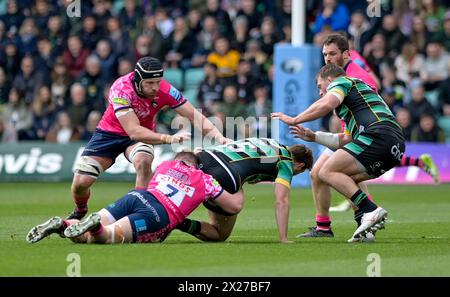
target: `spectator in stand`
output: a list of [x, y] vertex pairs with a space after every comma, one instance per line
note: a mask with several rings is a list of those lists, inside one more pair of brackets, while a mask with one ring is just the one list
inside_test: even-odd
[[423, 19], [419, 16], [414, 16], [413, 21], [412, 31], [409, 39], [417, 48], [420, 53], [424, 54], [426, 51], [426, 45], [428, 41], [430, 34], [427, 30]]
[[348, 28], [348, 31], [353, 41], [353, 45], [354, 49], [358, 52], [362, 52], [363, 49], [360, 40], [361, 40], [361, 36], [370, 29], [370, 25], [366, 18], [366, 16], [363, 12], [359, 11], [355, 11], [351, 16], [351, 20], [350, 24]]
[[106, 107], [104, 104], [103, 91], [103, 87], [106, 82], [103, 77], [103, 71], [101, 68], [101, 63], [98, 57], [94, 55], [90, 55], [86, 61], [86, 65], [85, 70], [80, 76], [78, 81], [86, 92], [86, 98], [85, 102], [88, 106], [89, 109], [94, 109], [100, 111], [104, 111]]
[[41, 72], [46, 76], [50, 73], [54, 66], [55, 60], [56, 60], [56, 56], [53, 50], [50, 42], [48, 38], [44, 37], [42, 37], [37, 41], [38, 54], [36, 58], [36, 69]]
[[246, 113], [248, 117], [255, 117], [257, 121], [253, 123], [253, 124], [250, 128], [249, 134], [253, 137], [266, 137], [270, 138], [271, 126], [270, 127], [271, 121], [268, 116], [272, 111], [272, 103], [269, 97], [267, 88], [263, 85], [259, 84], [254, 87], [254, 93], [255, 101], [249, 104], [246, 109]]
[[17, 137], [16, 132], [14, 129], [10, 124], [5, 121], [4, 117], [0, 114], [0, 143], [12, 143], [17, 142]]
[[196, 36], [199, 34], [202, 29], [202, 23], [201, 25], [202, 19], [202, 14], [199, 9], [191, 8], [193, 9], [190, 9], [187, 15], [187, 21], [190, 33]]
[[37, 140], [45, 140], [47, 134], [51, 126], [53, 125], [56, 118], [57, 111], [57, 107], [51, 96], [50, 88], [45, 85], [39, 89], [37, 99], [32, 103], [33, 125], [32, 123], [34, 138]]
[[424, 87], [422, 85], [418, 84], [412, 87], [412, 101], [406, 106], [409, 111], [411, 115], [411, 121], [413, 125], [419, 124], [420, 119], [421, 115], [426, 113], [429, 114], [436, 114], [431, 104], [426, 100]]
[[133, 71], [134, 65], [133, 61], [129, 58], [123, 57], [118, 60], [118, 76], [123, 76]]
[[86, 141], [90, 140], [102, 116], [102, 114], [98, 111], [94, 110], [89, 113], [86, 124], [81, 135], [80, 140]]
[[150, 48], [152, 40], [148, 35], [142, 34], [137, 37], [135, 46], [134, 51], [134, 57], [135, 61], [137, 61], [141, 58], [150, 55]]
[[393, 15], [387, 15], [383, 17], [382, 23], [382, 27], [378, 33], [382, 34], [385, 39], [386, 49], [386, 53], [388, 57], [393, 58], [400, 53], [404, 43], [407, 41], [407, 37], [403, 34], [399, 28], [397, 18]]
[[67, 68], [63, 61], [62, 57], [57, 57], [51, 75], [51, 91], [52, 99], [60, 109], [66, 105], [66, 94], [69, 88], [69, 85], [71, 81]]
[[180, 68], [184, 70], [191, 66], [191, 59], [193, 55], [196, 42], [193, 35], [189, 32], [189, 28], [185, 18], [180, 16], [175, 19], [175, 23], [174, 30], [170, 34], [168, 38], [168, 45], [169, 51], [167, 54], [165, 59], [167, 63], [169, 68]]
[[264, 18], [261, 24], [260, 34], [259, 41], [261, 45], [261, 50], [267, 55], [268, 59], [271, 59], [273, 54], [274, 49], [274, 45], [280, 41], [280, 38], [277, 33], [275, 23], [273, 18], [271, 17], [264, 17]]
[[237, 50], [241, 53], [245, 52], [246, 46], [246, 42], [248, 41], [249, 37], [248, 22], [247, 18], [243, 16], [239, 16], [234, 19], [232, 25], [233, 23], [234, 34], [235, 32], [235, 37], [232, 41], [232, 43], [231, 47], [236, 49]]
[[3, 67], [0, 66], [0, 109], [1, 111], [1, 106], [6, 103], [7, 103], [9, 91], [11, 87], [11, 83], [9, 82]]
[[411, 115], [408, 109], [404, 108], [400, 108], [397, 112], [396, 115], [396, 119], [402, 128], [403, 134], [406, 141], [411, 141], [411, 137], [413, 126], [411, 122]]
[[192, 59], [192, 67], [199, 67], [205, 64], [208, 55], [212, 52], [214, 40], [221, 36], [220, 35], [218, 28], [217, 22], [215, 18], [211, 16], [206, 16], [203, 21], [203, 27], [197, 35], [196, 42], [197, 43], [196, 47], [195, 52]]
[[20, 45], [20, 52], [24, 55], [29, 55], [33, 56], [36, 55], [37, 51], [38, 29], [33, 19], [31, 18], [26, 18], [23, 22], [21, 27], [19, 31]]
[[24, 100], [27, 105], [32, 103], [37, 93], [37, 91], [40, 87], [45, 82], [44, 78], [44, 74], [36, 70], [35, 71], [34, 61], [31, 56], [25, 56], [21, 62], [21, 73], [15, 77], [13, 83], [13, 87], [17, 89], [21, 93], [24, 95]]
[[117, 76], [117, 57], [112, 50], [111, 45], [106, 39], [102, 39], [97, 42], [95, 53], [93, 53], [99, 60], [101, 69], [102, 77], [105, 82], [112, 82]]
[[62, 55], [66, 45], [67, 41], [67, 31], [63, 30], [61, 17], [57, 15], [50, 16], [46, 27], [44, 33], [49, 40], [52, 46], [52, 50], [54, 51], [56, 55]]
[[82, 22], [82, 30], [78, 33], [77, 33], [81, 38], [84, 48], [86, 48], [90, 51], [94, 50], [97, 42], [102, 35], [102, 34], [98, 28], [97, 21], [94, 15], [90, 14], [85, 16], [84, 15]]
[[450, 58], [448, 54], [443, 47], [440, 41], [431, 41], [426, 48], [427, 56], [425, 60], [424, 67], [424, 71], [422, 71], [422, 80], [425, 84], [425, 90], [433, 90], [437, 88], [442, 82], [446, 80], [449, 75]]
[[445, 142], [445, 134], [436, 123], [435, 117], [431, 114], [425, 113], [420, 116], [420, 123], [412, 130], [411, 139], [412, 142], [437, 142], [441, 143]]
[[92, 12], [96, 20], [98, 29], [101, 36], [104, 36], [106, 31], [106, 24], [108, 19], [112, 16], [110, 11], [111, 9], [111, 2], [108, 0], [94, 0], [93, 3], [94, 3], [94, 7], [92, 8]]
[[443, 42], [444, 47], [449, 54], [450, 51], [450, 10], [446, 13], [444, 22], [443, 27], [441, 30], [434, 34], [434, 36], [433, 36], [435, 40], [439, 40], [442, 42]]
[[83, 47], [83, 44], [79, 36], [69, 36], [67, 43], [68, 47], [63, 54], [63, 58], [64, 62], [68, 69], [70, 75], [72, 79], [77, 79], [84, 68], [85, 62], [87, 58], [90, 54], [89, 50]]
[[438, 89], [438, 102], [439, 114], [443, 116], [450, 117], [450, 77], [447, 77], [447, 79], [441, 83], [441, 84]]
[[70, 100], [71, 104], [65, 108], [65, 110], [70, 119], [70, 124], [74, 127], [79, 131], [82, 131], [82, 128], [86, 122], [87, 117], [89, 113], [90, 109], [86, 103], [86, 91], [83, 86], [79, 83], [74, 83], [70, 89]]
[[113, 54], [117, 57], [122, 57], [128, 54], [130, 50], [130, 39], [127, 33], [122, 27], [120, 23], [119, 18], [115, 17], [110, 17], [107, 22], [107, 39], [112, 46]]
[[[167, 51], [167, 43], [159, 30], [156, 25], [156, 18], [153, 16], [149, 16], [145, 18], [142, 34], [148, 37], [149, 43], [147, 47], [148, 55], [155, 57], [163, 61], [165, 55]], [[140, 42], [145, 44], [145, 40]]]
[[234, 83], [238, 89], [238, 97], [241, 103], [246, 104], [254, 101], [254, 88], [258, 82], [258, 78], [251, 73], [252, 68], [251, 62], [245, 59], [241, 59], [239, 62], [237, 73], [234, 79]]
[[4, 51], [4, 55], [1, 49], [0, 50], [0, 64], [4, 69], [7, 74], [8, 72], [8, 77], [11, 77], [11, 80], [16, 77], [20, 69], [21, 61], [21, 56], [19, 52], [18, 53], [17, 45], [10, 40], [8, 40], [5, 44]]
[[156, 25], [158, 29], [161, 33], [164, 39], [167, 39], [174, 29], [175, 24], [173, 19], [170, 18], [165, 8], [159, 6], [156, 10], [155, 15]]
[[267, 54], [262, 51], [260, 45], [259, 41], [257, 40], [252, 39], [247, 42], [246, 47], [246, 51], [243, 56], [243, 58], [251, 62], [252, 64], [252, 71], [253, 75], [258, 76], [258, 77], [265, 74], [265, 70], [268, 62], [268, 58]]
[[218, 29], [221, 35], [226, 37], [230, 39], [233, 37], [233, 29], [230, 17], [227, 11], [223, 10], [220, 6], [220, 1], [218, 0], [207, 0], [206, 3], [207, 8], [206, 15], [211, 16], [216, 19], [217, 23], [219, 27]]
[[240, 57], [240, 54], [236, 50], [230, 49], [229, 40], [224, 37], [218, 37], [214, 42], [214, 51], [209, 54], [207, 59], [208, 63], [215, 64], [217, 67], [217, 75], [220, 80], [225, 84], [231, 81], [232, 78], [236, 73]]
[[6, 125], [12, 129], [11, 131], [15, 131], [14, 139], [21, 140], [29, 140], [33, 139], [32, 128], [32, 114], [29, 107], [25, 102], [23, 93], [19, 90], [13, 87], [9, 93], [8, 103], [4, 107], [3, 114]]
[[[392, 104], [395, 108], [394, 109], [395, 112], [396, 107], [402, 107], [404, 104], [405, 95], [407, 90], [406, 85], [403, 81], [398, 80], [395, 74], [395, 68], [388, 66], [382, 68], [381, 72], [382, 82], [382, 94], [385, 92], [387, 93], [391, 93], [393, 97], [394, 103]], [[385, 97], [382, 95], [383, 98]]]
[[381, 77], [381, 68], [386, 64], [392, 64], [390, 58], [387, 58], [386, 50], [385, 37], [381, 34], [374, 34], [372, 41], [365, 45], [364, 50], [364, 56], [369, 65], [373, 70], [377, 77]]
[[32, 10], [32, 16], [37, 27], [40, 31], [41, 31], [45, 30], [49, 19], [51, 14], [53, 11], [52, 7], [49, 4], [47, 0], [36, 0], [34, 6]]
[[21, 26], [26, 17], [25, 16], [19, 6], [18, 1], [14, 0], [9, 0], [7, 3], [7, 12], [6, 14], [2, 16], [2, 21], [5, 23], [6, 27], [6, 31], [10, 33], [12, 35], [16, 34]]
[[49, 142], [62, 144], [66, 144], [70, 142], [77, 141], [80, 139], [80, 133], [78, 129], [72, 125], [70, 118], [67, 112], [62, 111], [58, 113], [56, 121], [50, 129], [48, 133], [47, 132], [46, 142]]
[[222, 100], [223, 86], [218, 82], [217, 73], [217, 65], [213, 64], [206, 63], [203, 68], [205, 74], [205, 78], [203, 80], [199, 85], [197, 99], [199, 103], [201, 108], [205, 109], [206, 115], [210, 116], [214, 114], [217, 110], [218, 104]]
[[338, 0], [323, 0], [323, 9], [317, 17], [315, 22], [314, 27], [313, 33], [316, 34], [322, 31], [325, 26], [331, 27], [332, 31], [341, 31], [339, 30], [347, 31], [350, 21], [350, 17], [349, 12], [347, 8], [344, 4], [338, 4]]
[[420, 11], [419, 10], [419, 15], [424, 18], [426, 26], [429, 32], [433, 34], [438, 32], [442, 27], [443, 22], [445, 18], [446, 10], [445, 12], [445, 7], [440, 4], [440, 0], [422, 0], [422, 7]]
[[260, 12], [256, 10], [256, 5], [255, 0], [241, 0], [240, 5], [240, 9], [237, 14], [238, 17], [243, 16], [247, 18], [248, 24], [249, 34], [251, 38], [256, 38], [259, 36], [260, 32], [261, 21], [263, 17], [261, 13]]
[[142, 30], [142, 20], [144, 19], [142, 10], [137, 8], [135, 0], [124, 0], [124, 6], [121, 10], [118, 16], [121, 24], [123, 31], [129, 33], [130, 40], [132, 44], [133, 44], [139, 34]]
[[394, 63], [397, 70], [396, 74], [397, 78], [407, 84], [409, 84], [413, 79], [417, 77], [424, 76], [425, 60], [422, 54], [417, 53], [417, 48], [412, 42], [408, 42], [403, 45], [401, 55], [397, 56]]

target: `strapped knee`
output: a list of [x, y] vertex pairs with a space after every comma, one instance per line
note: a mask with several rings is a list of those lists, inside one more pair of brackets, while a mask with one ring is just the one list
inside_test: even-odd
[[115, 243], [124, 243], [125, 241], [125, 236], [123, 235], [123, 231], [120, 225], [118, 224], [113, 224], [105, 227], [105, 228], [109, 229], [111, 237], [110, 238], [110, 243], [114, 244]]
[[153, 159], [154, 155], [154, 149], [153, 145], [142, 143], [138, 143], [131, 151], [128, 158], [127, 159], [132, 163], [133, 163], [135, 156], [139, 153], [144, 153], [150, 155]]
[[91, 157], [87, 156], [81, 156], [76, 163], [74, 167], [74, 172], [78, 174], [92, 176], [90, 177], [97, 178], [104, 170], [101, 164], [96, 160]]

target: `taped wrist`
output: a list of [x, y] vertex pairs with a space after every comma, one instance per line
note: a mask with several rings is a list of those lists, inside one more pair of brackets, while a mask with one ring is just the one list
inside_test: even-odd
[[326, 146], [331, 149], [335, 149], [339, 148], [339, 138], [338, 134], [331, 133], [318, 131], [318, 132], [315, 133], [315, 142]]

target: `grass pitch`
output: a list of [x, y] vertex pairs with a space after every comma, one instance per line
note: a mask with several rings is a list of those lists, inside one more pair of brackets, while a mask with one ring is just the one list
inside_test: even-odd
[[[161, 244], [130, 244], [110, 246], [100, 245], [78, 245], [54, 235], [33, 245], [26, 243], [25, 236], [31, 227], [55, 215], [65, 216], [73, 207], [70, 197], [70, 185], [66, 183], [2, 183], [0, 194], [0, 276], [65, 276], [71, 260], [68, 254], [77, 253], [81, 258], [81, 276], [365, 276], [373, 258], [368, 254], [377, 253], [380, 258], [380, 271], [382, 276], [450, 276], [450, 185], [432, 186], [369, 186], [374, 199], [389, 212], [386, 229], [378, 232], [376, 244], [350, 244], [346, 242], [355, 230], [352, 212], [332, 214], [335, 238], [305, 239], [295, 239], [295, 235], [306, 231], [307, 227], [314, 225], [314, 213], [310, 189], [296, 189], [291, 193], [290, 237], [296, 243], [288, 245], [279, 244], [274, 216], [272, 185], [245, 186], [246, 200], [244, 209], [239, 216], [235, 229], [228, 241], [223, 243], [204, 243], [176, 230]], [[100, 209], [123, 195], [133, 186], [129, 183], [98, 183], [94, 186], [90, 206], [91, 211]], [[201, 206], [190, 218], [207, 219], [207, 213]], [[335, 204], [342, 199], [334, 199]]]

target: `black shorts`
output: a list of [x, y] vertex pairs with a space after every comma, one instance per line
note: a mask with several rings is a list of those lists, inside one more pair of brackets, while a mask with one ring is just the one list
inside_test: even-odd
[[230, 193], [233, 194], [239, 191], [241, 187], [241, 181], [239, 176], [236, 171], [233, 167], [233, 165], [228, 163], [227, 161], [220, 157], [220, 154], [216, 154], [212, 152], [207, 151], [203, 151], [198, 154], [199, 162], [199, 169], [208, 174], [214, 177], [225, 190]]
[[353, 156], [365, 167], [368, 174], [374, 177], [379, 177], [390, 169], [399, 165], [405, 151], [405, 141], [401, 130], [397, 127], [389, 125], [375, 125], [368, 128], [364, 131], [354, 140], [342, 148]]
[[132, 190], [120, 199], [106, 207], [105, 209], [117, 220], [127, 216], [129, 218], [133, 233], [133, 242], [138, 242], [142, 243], [147, 242], [158, 242], [164, 240], [170, 231], [169, 226], [169, 217], [165, 208], [151, 193], [145, 190]]
[[83, 151], [82, 156], [93, 156], [106, 157], [111, 159], [114, 161], [118, 155], [125, 152], [126, 148], [137, 143], [137, 142], [132, 140], [127, 136], [123, 136], [101, 130], [97, 128]]

